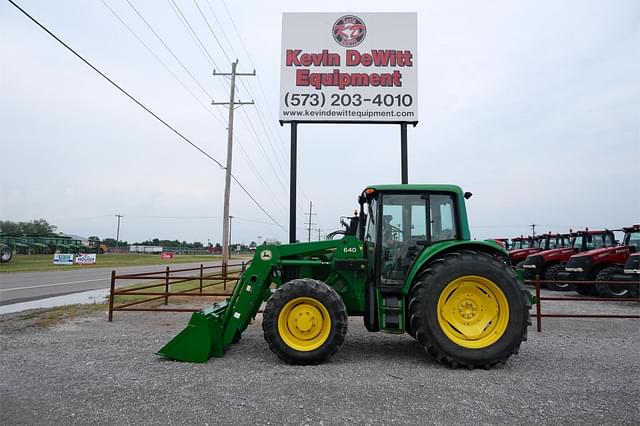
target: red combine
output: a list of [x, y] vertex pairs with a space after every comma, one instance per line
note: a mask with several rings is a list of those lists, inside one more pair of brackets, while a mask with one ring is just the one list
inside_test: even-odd
[[[615, 238], [612, 231], [593, 230], [586, 229], [573, 232], [571, 229], [569, 234], [556, 234], [555, 238], [551, 238], [550, 243], [550, 249], [529, 255], [523, 264], [524, 274], [525, 279], [535, 279], [536, 275], [545, 280], [559, 280], [558, 273], [564, 271], [565, 265], [571, 256], [577, 253], [601, 247], [611, 247], [615, 245]], [[575, 288], [568, 283], [547, 284], [547, 288], [558, 291], [567, 291]], [[551, 241], [555, 241], [556, 247], [551, 249]]]
[[640, 250], [640, 224], [621, 229], [625, 233], [622, 245], [616, 246], [605, 245], [603, 236], [602, 246], [597, 248], [571, 256], [566, 265], [564, 272], [560, 272], [556, 275], [561, 279], [594, 281], [602, 281], [602, 283], [591, 286], [577, 286], [576, 291], [584, 295], [597, 295], [604, 297], [622, 298], [631, 296], [630, 286], [622, 284], [607, 284], [607, 281], [614, 281], [615, 276], [624, 273], [624, 265], [631, 254]]

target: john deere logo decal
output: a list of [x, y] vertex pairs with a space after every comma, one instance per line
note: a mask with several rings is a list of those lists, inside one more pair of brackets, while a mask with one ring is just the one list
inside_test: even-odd
[[352, 15], [345, 15], [340, 18], [334, 23], [332, 33], [333, 31], [333, 36], [336, 42], [342, 46], [347, 47], [353, 47], [359, 45], [364, 39], [366, 35], [366, 27], [364, 21], [356, 16]]
[[261, 260], [266, 261], [268, 261], [272, 259], [272, 252], [269, 250], [265, 250], [261, 252]]

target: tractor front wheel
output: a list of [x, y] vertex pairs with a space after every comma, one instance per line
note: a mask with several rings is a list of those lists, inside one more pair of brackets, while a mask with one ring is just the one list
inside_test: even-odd
[[335, 290], [321, 281], [306, 278], [293, 280], [280, 287], [268, 301], [263, 316], [263, 327], [264, 337], [272, 351], [281, 359], [290, 364], [306, 365], [311, 364], [319, 364], [326, 361], [337, 352], [342, 345], [347, 331], [348, 320], [345, 306], [342, 300]]
[[[565, 265], [560, 263], [550, 266], [545, 273], [544, 279], [549, 281], [553, 281], [557, 280], [557, 274], [564, 270]], [[567, 291], [574, 290], [576, 287], [568, 283], [561, 282], [563, 283], [555, 282], [557, 283], [549, 283], [545, 285], [551, 290], [558, 291]]]
[[410, 295], [410, 326], [420, 344], [438, 361], [454, 367], [460, 366], [469, 368], [480, 367], [487, 368], [506, 361], [511, 355], [518, 352], [521, 342], [526, 340], [527, 328], [530, 323], [530, 303], [525, 290], [512, 270], [503, 262], [485, 253], [466, 251], [459, 253], [452, 253], [429, 264], [412, 288]]
[[626, 298], [631, 296], [629, 289], [629, 285], [625, 284], [608, 284], [607, 281], [611, 281], [614, 275], [619, 274], [623, 274], [623, 268], [618, 266], [610, 266], [601, 270], [596, 277], [596, 281], [603, 281], [603, 283], [594, 285], [598, 296], [608, 298]]

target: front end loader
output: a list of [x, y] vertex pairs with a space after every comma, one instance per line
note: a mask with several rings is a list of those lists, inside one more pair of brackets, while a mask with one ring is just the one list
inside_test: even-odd
[[340, 232], [343, 238], [314, 242], [283, 245], [264, 245], [257, 248], [254, 258], [238, 280], [231, 297], [193, 314], [188, 326], [157, 353], [162, 356], [188, 362], [205, 362], [211, 357], [223, 356], [225, 349], [238, 340], [265, 301], [262, 325], [265, 339], [273, 353], [289, 364], [318, 364], [326, 361], [342, 347], [347, 330], [348, 316], [361, 316], [369, 332], [408, 333], [438, 361], [453, 367], [489, 367], [504, 362], [517, 352], [530, 324], [528, 294], [508, 264], [508, 253], [496, 242], [471, 240], [464, 200], [472, 195], [453, 185], [379, 185], [367, 187], [359, 197], [360, 210]]

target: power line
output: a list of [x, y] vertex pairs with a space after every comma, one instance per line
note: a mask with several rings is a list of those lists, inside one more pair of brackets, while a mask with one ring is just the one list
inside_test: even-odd
[[129, 0], [125, 0], [147, 27], [161, 43], [167, 50], [172, 56], [189, 75], [196, 84], [210, 99], [213, 98], [194, 76], [191, 72], [182, 62], [175, 54], [172, 50], [164, 41], [148, 22]]
[[[12, 0], [8, 0], [9, 2], [38, 26], [78, 58], [130, 99], [182, 139], [218, 165], [222, 169], [226, 169], [220, 162], [206, 152], [161, 118], [139, 101], [102, 72], [54, 34], [48, 29]], [[278, 226], [286, 232], [286, 229], [273, 218], [239, 181], [236, 177], [232, 175], [232, 179], [236, 182], [245, 193], [260, 209], [268, 217]]]
[[228, 62], [233, 62], [227, 54], [224, 48], [213, 30], [204, 14], [201, 9], [196, 0], [194, 0], [194, 4], [195, 4], [200, 14], [204, 20], [212, 35], [213, 36]]
[[[212, 6], [211, 7], [211, 2], [212, 1], [208, 0], [206, 2], [207, 6], [212, 14], [218, 26], [222, 30], [222, 34], [226, 42], [231, 48], [231, 50], [233, 50], [233, 46], [226, 34], [226, 33]], [[254, 68], [256, 67], [252, 65]]]
[[105, 0], [100, 0], [103, 4], [119, 21], [145, 48], [163, 67], [202, 107], [220, 123], [226, 126], [226, 123], [221, 119], [213, 114], [213, 113], [193, 92], [166, 64], [142, 39], [110, 6]]
[[179, 7], [174, 0], [170, 0], [170, 4], [174, 6], [182, 18], [197, 41], [197, 42], [201, 48], [201, 50], [209, 60], [213, 67], [218, 68], [218, 66], [206, 47], [202, 42], [193, 28]]

